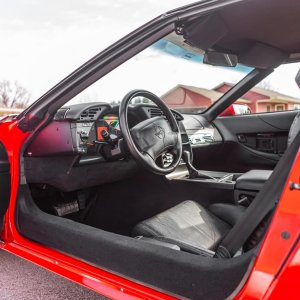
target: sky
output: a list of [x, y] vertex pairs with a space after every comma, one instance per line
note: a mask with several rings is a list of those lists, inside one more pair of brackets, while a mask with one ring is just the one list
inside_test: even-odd
[[[31, 101], [35, 100], [79, 66], [105, 48], [131, 31], [142, 25], [146, 22], [168, 10], [193, 2], [185, 0], [116, 0], [112, 1], [106, 0], [10, 0], [0, 0], [0, 35], [1, 39], [0, 56], [0, 80], [17, 81], [31, 93]], [[122, 93], [131, 89], [141, 87], [142, 73], [147, 74], [147, 78], [154, 79], [149, 88], [154, 88], [156, 93], [163, 93], [164, 89], [171, 87], [175, 82], [184, 84], [203, 85], [203, 87], [213, 87], [215, 76], [212, 71], [207, 71], [207, 66], [199, 65], [197, 71], [185, 72], [182, 62], [175, 68], [173, 59], [166, 56], [163, 71], [155, 73], [154, 67], [157, 63], [157, 55], [146, 51], [140, 55], [144, 60], [139, 69], [130, 66], [131, 62], [127, 63], [126, 75], [124, 80], [124, 66], [102, 81], [106, 88], [102, 88], [102, 93], [93, 93], [97, 98], [106, 97], [116, 83], [120, 85], [120, 91], [113, 97], [121, 97]], [[269, 80], [273, 88], [281, 92], [294, 96], [300, 96], [299, 90], [295, 84], [288, 81], [288, 77], [294, 78], [299, 66], [299, 65], [282, 66], [280, 72], [272, 75]], [[242, 74], [228, 76], [224, 70], [222, 81], [234, 81]], [[165, 69], [171, 67], [172, 80], [167, 79]], [[94, 95], [91, 91], [87, 91], [86, 97], [90, 98]], [[109, 78], [114, 78], [111, 84]], [[164, 87], [158, 87], [164, 83]], [[135, 61], [140, 59], [135, 57]]]
[[[247, 74], [238, 72], [231, 68], [227, 68], [215, 67], [197, 62], [193, 60], [188, 60], [180, 55], [169, 55], [164, 51], [160, 51], [153, 47], [144, 50], [109, 73], [71, 100], [72, 105], [79, 102], [91, 102], [98, 101], [105, 102], [120, 101], [130, 91], [136, 89], [141, 89], [150, 91], [159, 96], [163, 95], [179, 84], [211, 89], [225, 81], [232, 83], [236, 83]], [[168, 47], [174, 47], [173, 43]]]

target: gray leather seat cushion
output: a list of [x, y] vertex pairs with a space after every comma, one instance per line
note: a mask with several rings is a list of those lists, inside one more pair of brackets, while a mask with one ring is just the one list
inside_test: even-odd
[[165, 237], [169, 240], [179, 241], [198, 248], [203, 248], [213, 250], [219, 243], [226, 233], [230, 230], [231, 226], [214, 215], [197, 203], [193, 201], [187, 200], [170, 209], [167, 210], [153, 217], [141, 222], [134, 227], [132, 234], [134, 236], [159, 237]]

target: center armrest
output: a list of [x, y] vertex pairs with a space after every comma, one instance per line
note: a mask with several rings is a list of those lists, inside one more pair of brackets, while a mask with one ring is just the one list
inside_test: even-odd
[[265, 183], [269, 178], [271, 176], [272, 172], [271, 170], [251, 170], [237, 178], [235, 188], [239, 190], [241, 190], [260, 191]]

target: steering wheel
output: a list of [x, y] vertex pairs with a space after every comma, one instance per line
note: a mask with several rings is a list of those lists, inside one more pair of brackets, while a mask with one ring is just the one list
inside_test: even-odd
[[[124, 97], [120, 105], [119, 114], [120, 128], [124, 139], [128, 147], [130, 153], [134, 160], [150, 171], [157, 174], [164, 175], [173, 172], [179, 163], [182, 155], [182, 144], [180, 131], [176, 120], [170, 109], [167, 106], [157, 95], [145, 90], [133, 90]], [[163, 113], [164, 115], [144, 120], [132, 128], [130, 130], [128, 123], [128, 107], [132, 99], [139, 96], [144, 97], [154, 102]], [[167, 167], [160, 166], [156, 163], [157, 159], [167, 153], [172, 155], [172, 161]]]

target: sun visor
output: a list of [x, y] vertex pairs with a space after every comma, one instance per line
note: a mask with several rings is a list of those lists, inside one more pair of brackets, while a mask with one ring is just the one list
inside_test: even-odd
[[[182, 31], [184, 42], [194, 47], [199, 48], [204, 51], [210, 50], [222, 52], [230, 54], [236, 54], [238, 57], [238, 63], [251, 67], [263, 69], [274, 68], [283, 63], [288, 61], [289, 55], [285, 52], [277, 48], [254, 39], [247, 31], [249, 27], [246, 27], [241, 33], [238, 28], [230, 29], [220, 14], [214, 14], [199, 18], [193, 20], [185, 23]], [[243, 35], [243, 31], [246, 33]]]
[[217, 15], [212, 16], [208, 16], [205, 18], [194, 20], [188, 24], [185, 24], [183, 31], [183, 35], [186, 42], [195, 47], [197, 47], [203, 50], [206, 50], [211, 48], [228, 33], [227, 27], [223, 20]]
[[239, 63], [249, 66], [263, 69], [272, 68], [276, 67], [284, 62], [288, 59], [288, 55], [280, 50], [270, 46], [257, 42], [256, 42], [245, 51], [239, 55], [238, 54], [238, 59]]

